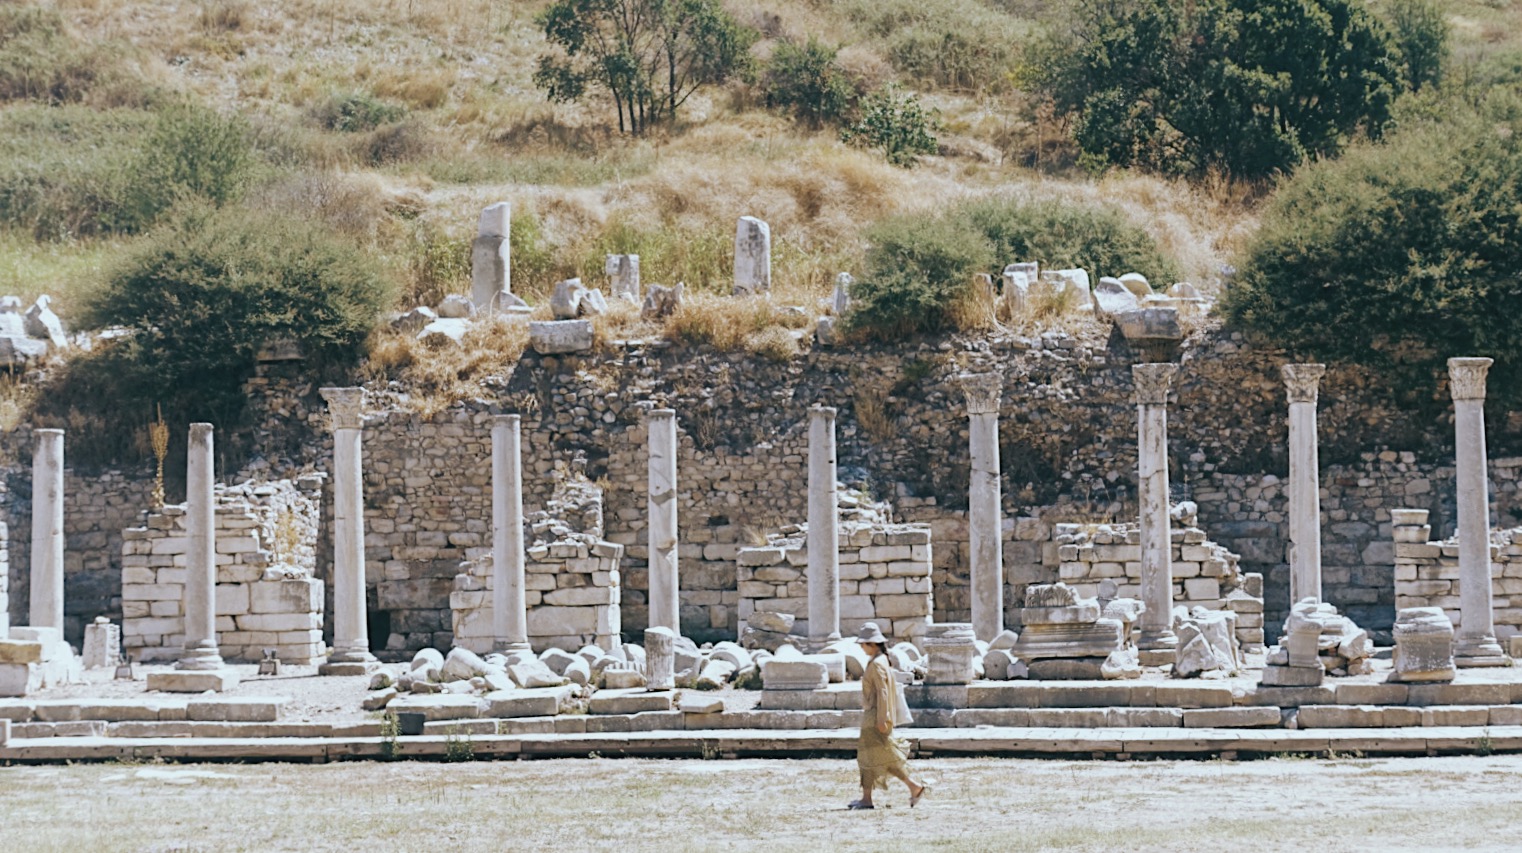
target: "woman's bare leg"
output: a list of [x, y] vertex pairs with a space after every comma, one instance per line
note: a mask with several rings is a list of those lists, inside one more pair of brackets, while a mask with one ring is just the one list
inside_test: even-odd
[[906, 784], [912, 797], [917, 796], [923, 791], [923, 786], [913, 781], [906, 771], [894, 768], [889, 770], [891, 774]]

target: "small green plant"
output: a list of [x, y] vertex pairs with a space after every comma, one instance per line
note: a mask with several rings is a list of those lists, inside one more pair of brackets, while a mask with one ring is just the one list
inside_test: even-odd
[[389, 761], [398, 759], [400, 755], [398, 740], [400, 728], [397, 718], [394, 713], [386, 713], [383, 717], [380, 724], [381, 752], [382, 759]]
[[474, 760], [473, 743], [469, 732], [462, 732], [457, 725], [449, 727], [446, 733], [445, 756], [445, 762], [468, 762]]
[[337, 132], [350, 132], [367, 131], [399, 120], [407, 113], [404, 107], [383, 101], [364, 91], [345, 94], [334, 94], [316, 110], [315, 118], [326, 129]]
[[959, 326], [959, 317], [975, 299], [974, 275], [995, 265], [989, 241], [953, 217], [898, 216], [882, 221], [867, 230], [869, 242], [864, 276], [852, 287], [853, 308], [845, 319], [849, 332], [888, 341], [906, 335], [934, 333]]
[[811, 36], [807, 42], [782, 41], [777, 47], [763, 77], [763, 87], [768, 105], [786, 110], [803, 122], [814, 128], [841, 121], [850, 107], [856, 93], [850, 77], [836, 64], [837, 50], [822, 43]]
[[128, 168], [128, 184], [131, 189], [117, 230], [134, 231], [148, 228], [179, 203], [194, 200], [220, 207], [239, 198], [251, 180], [254, 155], [246, 123], [238, 116], [224, 116], [213, 110], [188, 101], [164, 109], [134, 162]]
[[1477, 738], [1474, 751], [1477, 756], [1487, 756], [1492, 754], [1494, 750], [1494, 745], [1490, 733], [1489, 726], [1482, 729], [1481, 737]]
[[921, 155], [933, 154], [939, 149], [935, 134], [940, 126], [935, 111], [926, 109], [915, 95], [903, 92], [896, 84], [890, 84], [866, 97], [863, 103], [860, 118], [841, 132], [841, 140], [849, 144], [880, 150], [891, 164], [907, 168], [914, 166]]

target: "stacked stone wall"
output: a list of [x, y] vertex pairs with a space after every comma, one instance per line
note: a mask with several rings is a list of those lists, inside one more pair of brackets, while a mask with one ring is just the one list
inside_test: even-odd
[[[1395, 565], [1393, 586], [1396, 608], [1421, 607], [1441, 607], [1457, 629], [1461, 626], [1459, 548], [1456, 537], [1433, 540], [1426, 510], [1396, 510], [1392, 536]], [[1489, 559], [1492, 591], [1492, 609], [1495, 633], [1504, 648], [1513, 637], [1522, 636], [1522, 526], [1491, 531]]]
[[[298, 484], [287, 481], [216, 488], [216, 626], [221, 655], [229, 661], [257, 661], [265, 649], [274, 649], [284, 662], [309, 663], [323, 655], [324, 584], [313, 577], [319, 521], [320, 478], [310, 478]], [[122, 640], [126, 653], [141, 661], [178, 660], [184, 645], [184, 600], [189, 542], [185, 505], [171, 505], [147, 514], [142, 525], [123, 530]]]
[[[921, 636], [933, 615], [931, 531], [927, 525], [845, 523], [840, 524], [839, 571], [840, 628], [843, 636], [855, 634], [865, 622], [875, 622], [884, 633], [896, 639]], [[739, 618], [742, 625], [757, 611], [785, 613], [796, 617], [792, 633], [808, 637], [807, 525], [793, 525], [763, 546], [741, 548], [738, 555]]]
[[[567, 533], [548, 541], [540, 540], [528, 547], [525, 568], [525, 602], [529, 644], [537, 653], [549, 648], [575, 650], [592, 643], [608, 649], [621, 639], [619, 566], [624, 548], [585, 534]], [[483, 654], [496, 650], [497, 643], [492, 628], [492, 557], [488, 550], [466, 562], [455, 579], [451, 599], [453, 643]]]
[[[1013, 335], [809, 351], [787, 363], [656, 342], [628, 342], [590, 356], [524, 357], [491, 395], [428, 418], [406, 411], [405, 387], [374, 385], [365, 432], [366, 540], [372, 643], [402, 651], [449, 642], [449, 594], [468, 549], [486, 546], [489, 524], [489, 414], [497, 410], [524, 410], [525, 508], [542, 508], [551, 494], [557, 465], [583, 455], [590, 476], [606, 483], [607, 540], [626, 547], [622, 565], [623, 624], [632, 636], [644, 628], [646, 455], [642, 410], [658, 404], [677, 411], [683, 633], [703, 640], [733, 638], [739, 625], [735, 553], [743, 543], [805, 513], [807, 408], [818, 403], [837, 406], [840, 478], [894, 502], [898, 520], [932, 525], [935, 619], [967, 620], [967, 418], [958, 373], [984, 370], [1004, 376], [1000, 424], [1005, 519], [1039, 518], [1038, 524], [1131, 521], [1135, 515], [1136, 426], [1130, 369], [1134, 355], [1091, 330], [1078, 334]], [[1193, 499], [1212, 538], [1241, 556], [1244, 570], [1263, 573], [1270, 636], [1287, 608], [1286, 397], [1278, 366], [1296, 358], [1236, 334], [1206, 329], [1184, 343], [1169, 416], [1172, 499]], [[1394, 609], [1388, 510], [1428, 501], [1438, 528], [1452, 519], [1452, 420], [1445, 406], [1423, 412], [1402, 407], [1366, 370], [1333, 364], [1320, 388], [1324, 589], [1329, 601], [1386, 640]], [[132, 525], [153, 483], [145, 472], [99, 478], [70, 471], [66, 499], [68, 553], [67, 609], [76, 639], [81, 621], [118, 612], [120, 529]], [[293, 377], [261, 376], [251, 384], [253, 470], [265, 477], [328, 469], [331, 452], [324, 409], [313, 384]], [[11, 492], [3, 515], [16, 537], [11, 570], [13, 617], [25, 613], [30, 443], [25, 429], [0, 438]], [[1522, 442], [1522, 420], [1495, 411], [1490, 421], [1496, 513], [1504, 525], [1518, 513], [1514, 451]], [[1056, 576], [1047, 537], [1028, 538], [1006, 521], [1006, 569], [1011, 589]], [[332, 559], [324, 527], [319, 546], [319, 577]]]

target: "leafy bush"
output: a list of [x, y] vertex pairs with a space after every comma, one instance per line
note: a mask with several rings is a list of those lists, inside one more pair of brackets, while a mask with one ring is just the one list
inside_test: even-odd
[[154, 402], [162, 402], [167, 416], [234, 423], [241, 408], [241, 383], [252, 374], [256, 352], [265, 344], [284, 338], [299, 342], [312, 367], [351, 364], [381, 312], [391, 305], [391, 285], [368, 254], [304, 219], [196, 206], [151, 236], [147, 246], [132, 256], [84, 306], [88, 326], [127, 326], [133, 335], [110, 348], [115, 389], [98, 403], [125, 411], [143, 411]]
[[974, 275], [989, 270], [996, 262], [987, 238], [968, 227], [965, 219], [949, 215], [927, 220], [922, 216], [901, 216], [887, 219], [871, 227], [866, 234], [869, 241], [864, 277], [852, 287], [853, 307], [846, 319], [848, 331], [865, 337], [891, 340], [914, 334], [934, 333], [957, 327], [962, 313], [974, 296]]
[[1141, 272], [1152, 280], [1167, 282], [1177, 277], [1177, 263], [1162, 252], [1153, 239], [1114, 210], [1059, 202], [1022, 202], [1005, 199], [986, 199], [964, 203], [935, 218], [899, 215], [870, 227], [865, 276], [852, 288], [854, 306], [846, 319], [850, 330], [864, 337], [892, 340], [908, 335], [972, 328], [986, 320], [986, 306], [980, 307], [973, 277], [982, 272], [996, 277], [1007, 263], [1032, 260], [1053, 268], [1079, 267], [1101, 275]]
[[968, 203], [960, 211], [972, 225], [989, 239], [996, 262], [1038, 261], [1044, 268], [1082, 268], [1097, 276], [1118, 276], [1128, 272], [1139, 272], [1155, 284], [1166, 285], [1179, 279], [1180, 271], [1175, 260], [1165, 255], [1151, 236], [1128, 220], [1117, 210], [1056, 201], [1021, 202], [1007, 199], [992, 199]]
[[368, 131], [399, 120], [407, 113], [404, 107], [382, 101], [367, 93], [358, 92], [332, 96], [315, 111], [315, 119], [326, 129], [338, 132]]
[[768, 105], [786, 109], [799, 119], [816, 128], [828, 123], [838, 122], [843, 119], [855, 95], [855, 89], [849, 77], [836, 63], [837, 51], [811, 37], [804, 45], [786, 40], [778, 45], [768, 66], [763, 81]]
[[1449, 27], [1441, 5], [1433, 0], [1393, 0], [1388, 7], [1389, 20], [1404, 68], [1407, 88], [1418, 91], [1441, 82], [1449, 53]]
[[843, 142], [881, 150], [892, 164], [909, 168], [916, 164], [920, 155], [935, 153], [938, 149], [935, 136], [939, 123], [933, 111], [927, 111], [913, 94], [902, 93], [895, 84], [891, 84], [864, 99], [861, 117], [841, 132]]
[[155, 122], [152, 114], [132, 109], [96, 110], [80, 105], [56, 107], [26, 106], [0, 111], [0, 225], [47, 240], [94, 236], [119, 230], [132, 185], [127, 167]]
[[1290, 169], [1308, 159], [1334, 155], [1358, 135], [1378, 136], [1389, 120], [1390, 106], [1401, 83], [1397, 49], [1360, 0], [1203, 0], [1187, 4], [1166, 0], [1138, 0], [1126, 3], [1086, 0], [1075, 10], [1073, 23], [1045, 45], [1037, 84], [1062, 110], [1075, 115], [1074, 139], [1092, 164], [1141, 166], [1165, 172], [1199, 174], [1216, 167], [1240, 177], [1259, 178]]
[[1418, 389], [1429, 400], [1448, 356], [1485, 355], [1496, 359], [1490, 386], [1494, 396], [1516, 402], [1522, 366], [1522, 226], [1515, 212], [1522, 207], [1522, 120], [1515, 104], [1492, 105], [1485, 113], [1456, 122], [1413, 125], [1386, 145], [1355, 148], [1339, 160], [1306, 167], [1277, 193], [1266, 211], [1261, 229], [1245, 252], [1238, 278], [1226, 295], [1225, 306], [1235, 320], [1318, 358], [1349, 358], [1381, 367], [1402, 387]]
[[131, 196], [118, 224], [119, 230], [138, 230], [152, 225], [164, 214], [182, 201], [199, 200], [219, 206], [237, 199], [247, 187], [254, 163], [254, 155], [247, 126], [240, 118], [223, 116], [216, 111], [188, 102], [162, 109], [153, 130], [146, 139], [128, 174]]

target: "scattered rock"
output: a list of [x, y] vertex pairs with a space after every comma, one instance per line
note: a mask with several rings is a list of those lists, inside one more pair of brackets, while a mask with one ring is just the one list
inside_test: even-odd
[[462, 295], [452, 294], [445, 297], [436, 308], [436, 314], [438, 318], [451, 319], [464, 319], [470, 317], [473, 312], [473, 306], [470, 299]]
[[685, 287], [684, 283], [679, 283], [673, 287], [667, 287], [657, 284], [651, 284], [643, 302], [641, 313], [642, 320], [660, 320], [669, 317], [679, 309], [683, 301]]
[[530, 345], [538, 354], [547, 355], [589, 351], [595, 342], [592, 320], [561, 320], [555, 321], [529, 322]]

